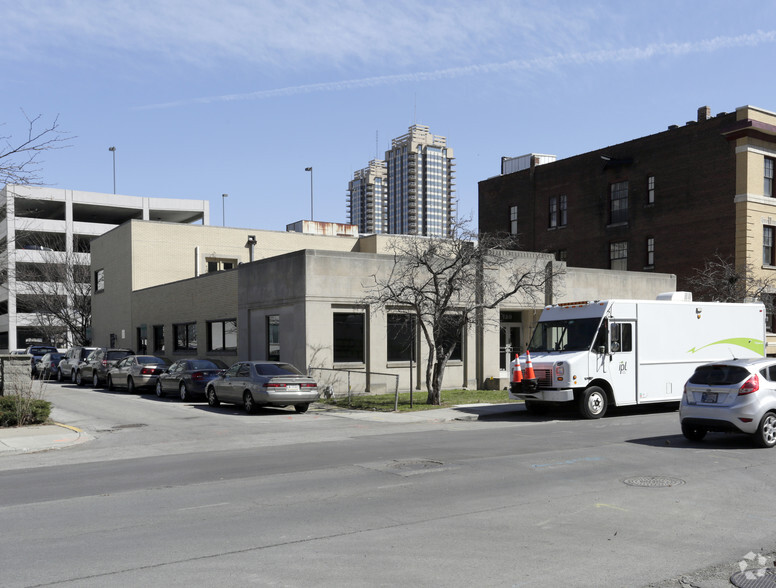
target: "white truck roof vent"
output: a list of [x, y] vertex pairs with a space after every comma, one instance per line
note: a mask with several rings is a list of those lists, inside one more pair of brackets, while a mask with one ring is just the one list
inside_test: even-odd
[[690, 302], [693, 300], [691, 292], [683, 291], [679, 291], [677, 292], [667, 292], [658, 294], [656, 298], [657, 300], [668, 301], [681, 301]]

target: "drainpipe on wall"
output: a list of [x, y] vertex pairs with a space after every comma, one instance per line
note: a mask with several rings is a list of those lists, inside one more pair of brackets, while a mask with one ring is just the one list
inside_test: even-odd
[[199, 266], [199, 250], [200, 250], [199, 246], [195, 246], [195, 258], [194, 262], [195, 264], [194, 273], [195, 277], [197, 277], [200, 275]]

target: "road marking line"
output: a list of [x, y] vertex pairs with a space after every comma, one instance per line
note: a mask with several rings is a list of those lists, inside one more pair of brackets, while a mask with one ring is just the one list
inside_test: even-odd
[[178, 511], [192, 510], [196, 509], [200, 509], [214, 507], [228, 505], [231, 503], [227, 502], [221, 502], [223, 503], [218, 503], [206, 505], [191, 507], [179, 508]]

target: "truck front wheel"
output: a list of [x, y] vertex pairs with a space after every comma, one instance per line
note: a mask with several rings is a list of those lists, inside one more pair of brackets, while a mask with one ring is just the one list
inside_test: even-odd
[[603, 389], [597, 386], [591, 386], [581, 393], [578, 400], [579, 404], [579, 412], [584, 418], [591, 419], [601, 418], [606, 413], [608, 402], [607, 395]]

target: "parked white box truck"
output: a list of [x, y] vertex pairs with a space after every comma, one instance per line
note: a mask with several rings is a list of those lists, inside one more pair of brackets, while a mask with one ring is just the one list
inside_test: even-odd
[[689, 293], [668, 293], [659, 295], [657, 300], [610, 300], [552, 305], [544, 308], [528, 347], [535, 378], [527, 378], [527, 355], [521, 358], [522, 383], [515, 383], [515, 360], [510, 365], [511, 382], [509, 396], [513, 399], [524, 399], [528, 411], [541, 412], [554, 402], [576, 402], [580, 412], [586, 418], [601, 418], [610, 405], [622, 406], [649, 403], [680, 401], [685, 383], [698, 365], [724, 359], [759, 357], [765, 355], [765, 309], [761, 303], [723, 303], [693, 302]]

